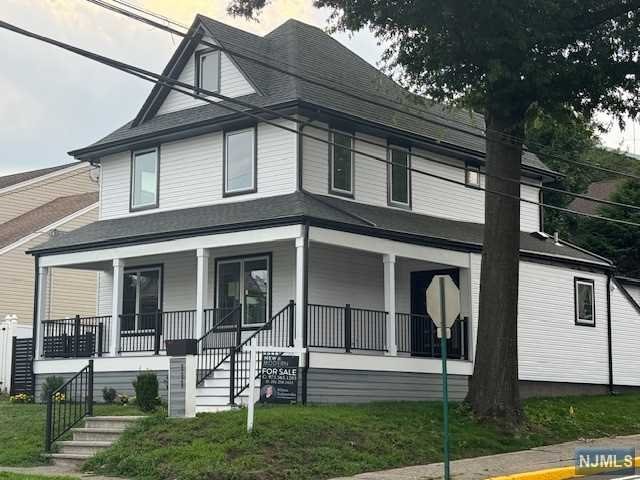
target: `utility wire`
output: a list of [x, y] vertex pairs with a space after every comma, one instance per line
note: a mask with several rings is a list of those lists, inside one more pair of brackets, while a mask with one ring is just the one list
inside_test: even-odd
[[[292, 117], [290, 118], [275, 111], [256, 106], [252, 104], [202, 89], [197, 89], [207, 96], [202, 95], [191, 92], [195, 87], [159, 74], [100, 55], [23, 29], [0, 20], [0, 28], [12, 31], [21, 35], [50, 44], [125, 72], [150, 82], [163, 84], [176, 91], [208, 103], [214, 104], [238, 114], [249, 117], [277, 128], [333, 146], [337, 146], [345, 150], [379, 161], [388, 165], [394, 165], [389, 160], [352, 148], [337, 144], [330, 140], [314, 136], [263, 117], [249, 111], [240, 110], [220, 102], [215, 101], [207, 97], [211, 96], [252, 109], [265, 110], [270, 114], [294, 122], [299, 120]], [[545, 207], [569, 213], [610, 222], [640, 227], [639, 223], [579, 212], [560, 207], [522, 198], [518, 195], [514, 195], [477, 186], [471, 188], [522, 202]], [[402, 166], [405, 168], [416, 173], [468, 188], [468, 185], [464, 182], [410, 167]]]
[[[351, 89], [352, 87], [320, 74], [317, 78], [322, 78], [322, 82], [289, 70], [285, 70], [273, 65], [273, 61], [294, 69], [297, 67], [250, 50], [232, 42], [226, 41], [224, 45], [232, 45], [250, 52], [254, 55], [258, 55], [268, 59], [269, 63], [261, 61], [250, 55], [247, 55], [227, 47], [212, 43], [205, 40], [199, 40], [203, 45], [212, 47], [229, 54], [258, 64], [262, 66], [288, 75], [314, 85], [378, 106], [385, 108], [443, 127], [451, 129], [489, 141], [507, 144], [503, 141], [494, 139], [489, 140], [485, 135], [486, 131], [498, 132], [502, 138], [508, 138], [521, 143], [526, 143], [523, 138], [490, 129], [480, 127], [432, 112], [426, 111], [405, 103], [373, 93], [365, 96], [332, 87], [323, 82], [336, 84], [343, 88]], [[185, 33], [147, 18], [108, 3], [103, 0], [85, 0], [89, 2], [120, 14], [163, 30], [186, 38], [192, 35]], [[562, 161], [566, 163], [582, 166], [615, 175], [640, 180], [640, 176], [625, 172], [621, 172], [585, 162], [568, 159], [556, 154], [546, 153], [541, 155]], [[169, 23], [185, 28], [186, 26], [146, 9], [139, 8], [121, 0], [114, 0], [115, 2]], [[395, 103], [403, 108], [399, 108], [371, 100], [371, 96], [382, 98], [387, 102]], [[424, 115], [430, 115], [440, 119], [447, 123], [438, 122], [424, 117]], [[467, 128], [455, 128], [451, 123], [462, 125]], [[419, 114], [408, 112], [407, 108], [419, 111]], [[468, 128], [477, 129], [480, 133], [469, 132]], [[528, 142], [535, 145], [544, 146], [538, 142]], [[418, 99], [422, 99], [417, 95], [408, 93]]]

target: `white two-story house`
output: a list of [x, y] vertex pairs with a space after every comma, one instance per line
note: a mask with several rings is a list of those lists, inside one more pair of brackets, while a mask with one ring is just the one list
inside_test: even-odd
[[[99, 220], [33, 248], [39, 270], [35, 374], [38, 382], [51, 374], [68, 375], [81, 369], [89, 356], [95, 358], [95, 390], [107, 386], [126, 392], [139, 370], [153, 370], [168, 384], [169, 359], [165, 352], [169, 340], [197, 339], [197, 389], [191, 393], [197, 411], [215, 410], [231, 402], [240, 403], [247, 392], [246, 347], [253, 342], [276, 348], [292, 346], [304, 351], [301, 396], [306, 402], [357, 402], [375, 400], [440, 398], [440, 350], [433, 324], [427, 313], [425, 290], [435, 274], [448, 273], [459, 288], [461, 312], [448, 343], [453, 398], [463, 399], [472, 373], [477, 326], [484, 206], [484, 144], [482, 117], [424, 104], [318, 28], [290, 20], [262, 38], [199, 15], [163, 72], [168, 77], [257, 106], [252, 110], [212, 96], [208, 102], [156, 84], [135, 119], [93, 144], [71, 152], [74, 157], [101, 167]], [[528, 152], [522, 158], [520, 295], [518, 320], [519, 369], [523, 395], [539, 393], [605, 392], [611, 387], [640, 385], [636, 332], [640, 325], [638, 307], [613, 279], [614, 266], [609, 261], [543, 233], [540, 186], [559, 175]], [[46, 308], [46, 279], [53, 269], [84, 269], [100, 272], [98, 316], [51, 321]], [[60, 353], [61, 338], [74, 337], [75, 352]], [[277, 111], [268, 116], [259, 107]]]

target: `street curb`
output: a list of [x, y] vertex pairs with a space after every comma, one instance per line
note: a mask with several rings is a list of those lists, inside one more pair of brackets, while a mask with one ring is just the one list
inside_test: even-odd
[[[567, 480], [573, 478], [580, 477], [583, 475], [575, 475], [575, 465], [570, 466], [552, 468], [535, 471], [523, 472], [509, 475], [490, 477], [485, 480]], [[634, 457], [634, 467], [640, 467], [640, 457]]]

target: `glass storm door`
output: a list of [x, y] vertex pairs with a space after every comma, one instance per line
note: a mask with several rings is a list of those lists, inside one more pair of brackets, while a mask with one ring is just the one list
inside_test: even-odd
[[[262, 325], [266, 322], [269, 309], [269, 257], [253, 257], [251, 258], [221, 261], [218, 265], [218, 279], [217, 304], [219, 308], [230, 311], [242, 304], [242, 324], [246, 326]], [[230, 323], [235, 324], [239, 317], [234, 317]]]
[[128, 331], [151, 330], [155, 328], [155, 316], [160, 308], [161, 294], [161, 276], [159, 267], [152, 267], [125, 271], [124, 275], [123, 294], [123, 304], [121, 330]]

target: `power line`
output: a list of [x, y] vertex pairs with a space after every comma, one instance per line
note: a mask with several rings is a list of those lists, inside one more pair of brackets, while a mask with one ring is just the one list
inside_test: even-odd
[[[207, 96], [212, 96], [253, 109], [264, 110], [285, 120], [296, 121], [277, 112], [266, 109], [210, 91], [200, 89], [206, 96], [190, 92], [195, 87], [153, 72], [106, 57], [20, 28], [0, 20], [0, 27], [14, 32], [58, 47], [120, 70], [150, 82], [163, 84], [174, 90], [197, 99], [214, 104], [238, 114], [250, 117], [259, 121], [295, 134], [299, 136], [306, 137], [333, 146], [337, 146], [351, 152], [379, 161], [388, 165], [394, 165], [394, 163], [380, 157], [352, 148], [339, 145], [330, 140], [320, 138], [262, 117], [251, 112], [240, 110], [220, 102], [216, 102]], [[471, 188], [494, 194], [502, 197], [578, 215], [610, 222], [640, 227], [640, 224], [628, 221], [574, 211], [569, 209], [521, 198], [520, 196], [492, 190], [478, 186]], [[414, 168], [403, 166], [406, 170], [468, 188], [466, 183]], [[187, 91], [182, 87], [186, 85]]]
[[[270, 63], [261, 61], [249, 55], [200, 39], [201, 43], [237, 57], [256, 63], [262, 66], [291, 76], [312, 84], [368, 103], [395, 111], [439, 126], [456, 130], [466, 134], [472, 135], [485, 141], [490, 141], [502, 143], [507, 142], [487, 138], [484, 132], [489, 131], [498, 133], [502, 136], [525, 144], [525, 139], [493, 130], [476, 126], [445, 116], [419, 109], [418, 107], [385, 97], [373, 92], [364, 96], [329, 86], [325, 82], [336, 84], [344, 88], [350, 89], [350, 86], [321, 75], [317, 78], [323, 78], [322, 82], [307, 77], [298, 73], [279, 68], [271, 64], [275, 62], [297, 70], [297, 67], [280, 60], [249, 50], [242, 46], [228, 41], [224, 44], [235, 46], [251, 53], [268, 59]], [[188, 34], [110, 4], [102, 0], [85, 0], [91, 3], [163, 30], [187, 38]], [[556, 154], [546, 153], [541, 155], [562, 161], [566, 163], [582, 166], [614, 175], [640, 180], [639, 176], [625, 172], [621, 172], [585, 162], [565, 158]], [[175, 25], [185, 28], [187, 27], [166, 17], [146, 9], [139, 8], [121, 0], [113, 0], [120, 4]], [[403, 107], [402, 109], [371, 100], [371, 96], [382, 98], [387, 102], [394, 103]], [[482, 133], [476, 134], [465, 129], [453, 127], [450, 123], [456, 123], [465, 127], [475, 129]], [[431, 115], [444, 121], [450, 124], [445, 124], [426, 118], [422, 115]], [[407, 108], [420, 112], [420, 114], [408, 112]], [[546, 146], [537, 142], [528, 142], [535, 145]], [[421, 98], [414, 94], [409, 94], [419, 99]]]

